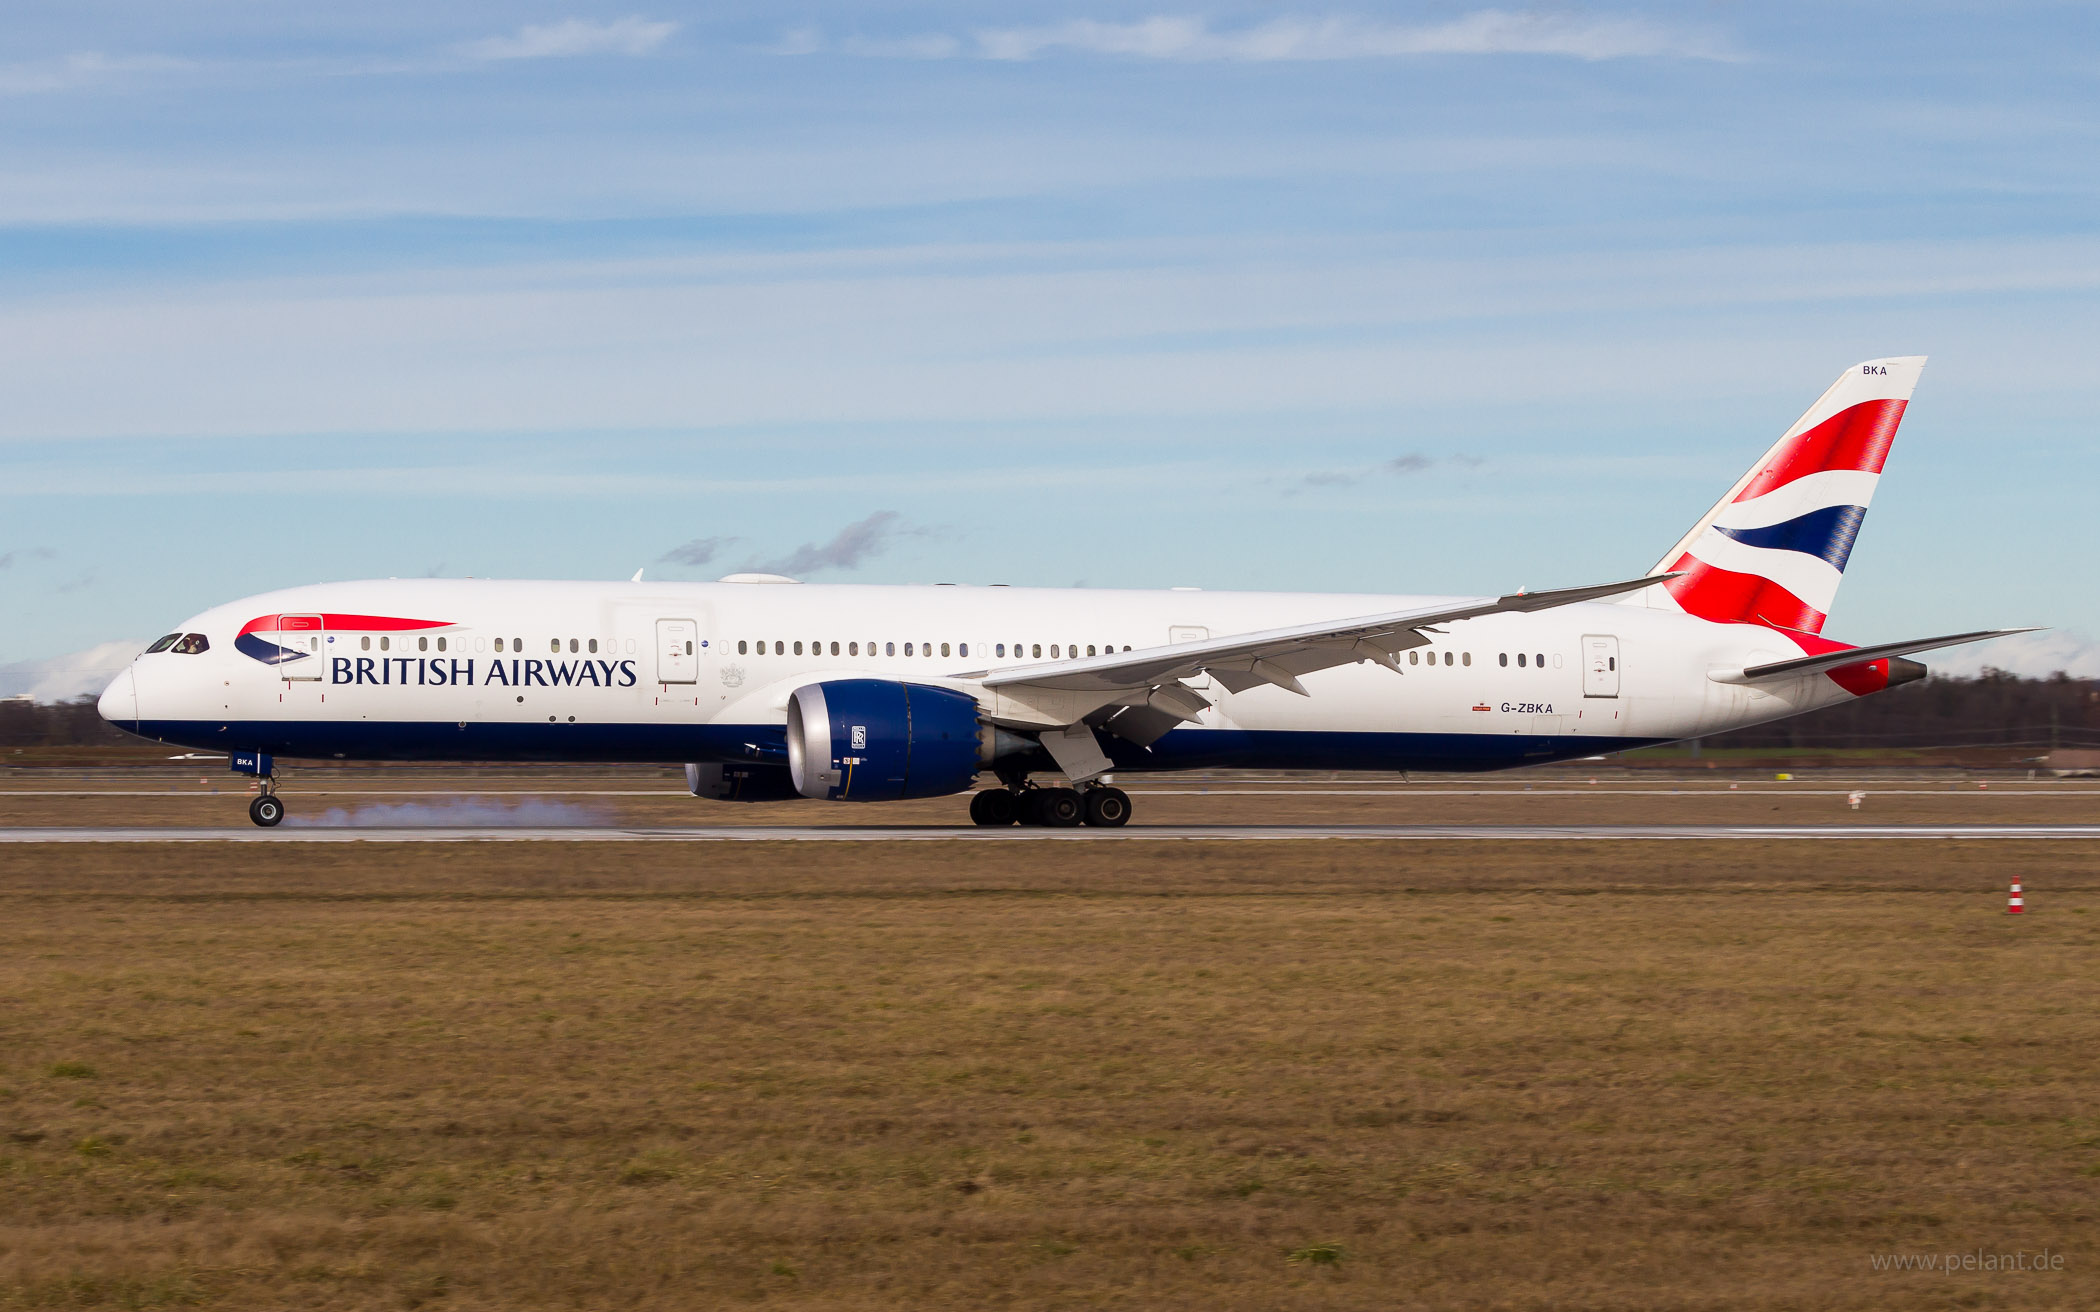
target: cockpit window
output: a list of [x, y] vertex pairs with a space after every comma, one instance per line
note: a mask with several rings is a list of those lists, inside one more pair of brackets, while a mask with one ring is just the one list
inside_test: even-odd
[[209, 642], [205, 635], [198, 633], [191, 633], [182, 636], [171, 649], [174, 654], [201, 654], [209, 651]]
[[183, 635], [177, 633], [163, 636], [146, 649], [146, 654], [153, 654], [165, 651], [181, 639]]

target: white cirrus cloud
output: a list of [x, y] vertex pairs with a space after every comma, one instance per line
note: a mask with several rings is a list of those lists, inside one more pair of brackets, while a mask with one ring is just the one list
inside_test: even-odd
[[128, 78], [189, 71], [198, 67], [193, 61], [162, 55], [112, 55], [92, 50], [44, 60], [0, 65], [0, 95], [26, 95], [61, 92], [110, 84]]
[[827, 48], [855, 56], [932, 59], [966, 57], [1000, 61], [1027, 61], [1063, 52], [1182, 62], [1310, 62], [1460, 54], [1522, 54], [1566, 57], [1592, 61], [1629, 58], [1668, 58], [1737, 61], [1744, 57], [1731, 43], [1709, 32], [1665, 26], [1647, 20], [1487, 9], [1434, 23], [1397, 23], [1348, 16], [1279, 18], [1239, 28], [1216, 28], [1203, 18], [1163, 15], [1125, 22], [1080, 19], [1042, 26], [976, 30], [967, 38], [938, 33], [887, 39], [851, 38], [829, 47], [810, 29], [799, 29], [774, 49], [781, 53], [813, 53]]
[[524, 26], [512, 35], [485, 38], [460, 47], [461, 53], [476, 60], [497, 61], [603, 55], [639, 56], [653, 52], [676, 32], [678, 23], [630, 16], [608, 21], [569, 19], [554, 23]]

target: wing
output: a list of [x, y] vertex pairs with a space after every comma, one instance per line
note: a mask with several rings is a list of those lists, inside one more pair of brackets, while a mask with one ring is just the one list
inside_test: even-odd
[[957, 676], [980, 679], [987, 688], [1029, 687], [1080, 692], [1126, 691], [1168, 683], [1207, 672], [1236, 693], [1266, 682], [1309, 696], [1297, 676], [1370, 658], [1398, 669], [1396, 653], [1428, 643], [1423, 629], [1495, 613], [1536, 611], [1614, 596], [1654, 585], [1658, 575], [1604, 585], [1465, 600], [1457, 604], [1314, 623], [1092, 657], [1041, 663]]
[[1979, 631], [1845, 649], [1751, 666], [1738, 671], [1719, 671], [1708, 676], [1719, 682], [1740, 683], [1826, 671], [1879, 659], [1974, 642], [2036, 630], [2032, 627], [2001, 630]]

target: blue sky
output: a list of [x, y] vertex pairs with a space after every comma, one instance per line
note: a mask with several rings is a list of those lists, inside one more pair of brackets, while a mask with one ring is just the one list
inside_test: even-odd
[[222, 600], [298, 581], [388, 575], [695, 577], [790, 561], [826, 579], [1474, 592], [1592, 582], [1642, 571], [1845, 366], [1880, 354], [1932, 355], [1829, 628], [1857, 642], [2004, 624], [2054, 625], [2048, 645], [1997, 649], [2005, 663], [2099, 669], [2100, 594], [2051, 562], [2086, 535], [2100, 393], [2100, 25], [2087, 5], [1143, 5], [299, 5], [16, 2], [0, 44], [0, 597], [0, 670], [20, 686]]

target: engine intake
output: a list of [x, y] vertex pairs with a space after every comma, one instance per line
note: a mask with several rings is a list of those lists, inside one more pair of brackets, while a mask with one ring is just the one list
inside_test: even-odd
[[970, 789], [978, 775], [987, 730], [979, 723], [976, 699], [951, 689], [877, 678], [825, 681], [797, 689], [788, 703], [786, 736], [792, 787], [802, 796], [828, 800], [881, 801], [949, 795]]

